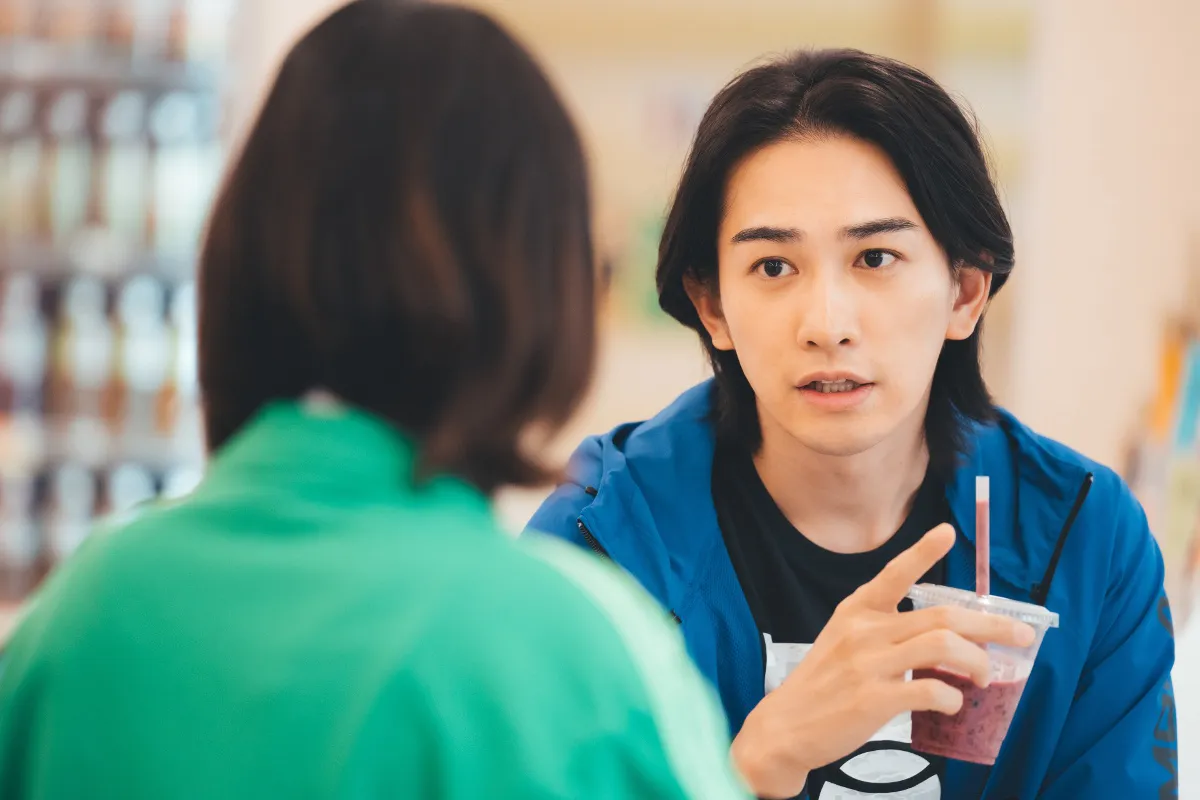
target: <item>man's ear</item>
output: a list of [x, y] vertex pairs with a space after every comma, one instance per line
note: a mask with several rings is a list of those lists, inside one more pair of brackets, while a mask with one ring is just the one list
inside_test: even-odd
[[685, 275], [683, 281], [685, 290], [705, 328], [708, 332], [716, 349], [728, 351], [735, 349], [721, 309], [719, 293], [691, 275]]
[[975, 330], [986, 307], [990, 294], [993, 276], [990, 272], [974, 267], [963, 265], [957, 272], [956, 278], [957, 290], [946, 338], [952, 340], [964, 340], [970, 337]]

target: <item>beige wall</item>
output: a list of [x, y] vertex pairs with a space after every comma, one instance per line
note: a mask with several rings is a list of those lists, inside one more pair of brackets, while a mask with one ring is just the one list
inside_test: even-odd
[[1150, 5], [1119, 0], [1046, 0], [1038, 4], [1033, 57], [1034, 98], [1028, 173], [1028, 219], [1018, 249], [1021, 261], [1014, 287], [1012, 406], [1033, 425], [1104, 462], [1116, 465], [1154, 385], [1157, 348], [1165, 320], [1200, 284], [1188, 284], [1185, 265], [1188, 237], [1200, 234], [1200, 71], [1193, 50], [1200, 31], [1200, 5], [1193, 0], [1162, 0]]

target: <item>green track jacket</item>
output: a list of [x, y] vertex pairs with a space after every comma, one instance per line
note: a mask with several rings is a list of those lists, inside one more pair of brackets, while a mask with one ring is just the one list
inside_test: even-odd
[[483, 496], [448, 477], [415, 485], [413, 448], [381, 420], [349, 408], [319, 411], [299, 402], [271, 405], [215, 458], [201, 487], [184, 501], [154, 507], [111, 530], [100, 530], [43, 586], [0, 660], [0, 798], [21, 800], [308, 798], [745, 798], [729, 764], [726, 725], [709, 688], [691, 665], [676, 631], [656, 605], [619, 573], [556, 541], [514, 541], [499, 529]]

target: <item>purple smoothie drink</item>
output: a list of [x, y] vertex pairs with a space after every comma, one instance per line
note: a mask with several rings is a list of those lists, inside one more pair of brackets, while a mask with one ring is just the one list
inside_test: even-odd
[[979, 611], [1004, 615], [1028, 624], [1037, 632], [1034, 642], [1026, 648], [1007, 647], [993, 644], [988, 646], [991, 673], [989, 687], [981, 688], [968, 678], [943, 670], [919, 670], [914, 672], [913, 679], [936, 678], [963, 692], [963, 706], [957, 714], [947, 715], [935, 712], [913, 712], [912, 717], [912, 747], [918, 751], [963, 761], [991, 765], [996, 760], [1033, 668], [1044, 634], [1049, 628], [1058, 627], [1058, 615], [1040, 606], [993, 596], [980, 597], [972, 592], [940, 586], [919, 585], [908, 593], [916, 609], [945, 605], [957, 605]]
[[917, 712], [913, 714], [912, 727], [913, 747], [928, 754], [989, 765], [994, 764], [1027, 681], [993, 682], [986, 688], [980, 688], [971, 680], [954, 674], [937, 670], [918, 670], [913, 673], [914, 679], [937, 678], [961, 691], [964, 697], [962, 709], [953, 716], [932, 712]]

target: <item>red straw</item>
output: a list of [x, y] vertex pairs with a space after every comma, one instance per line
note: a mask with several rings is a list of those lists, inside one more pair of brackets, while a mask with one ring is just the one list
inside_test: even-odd
[[988, 476], [976, 476], [976, 593], [980, 598], [990, 595], [990, 484]]

